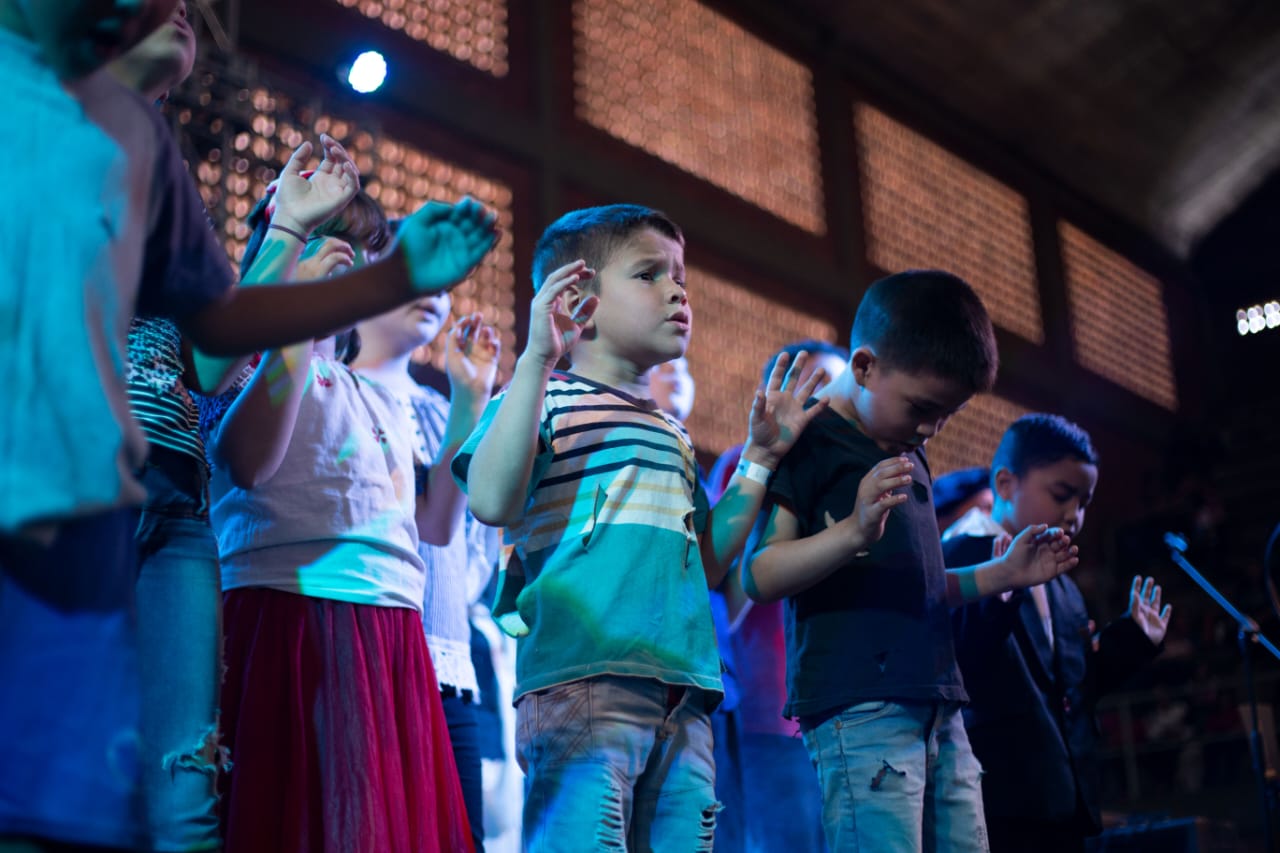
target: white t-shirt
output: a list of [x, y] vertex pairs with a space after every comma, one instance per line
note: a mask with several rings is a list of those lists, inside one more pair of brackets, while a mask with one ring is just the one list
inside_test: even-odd
[[[419, 554], [415, 514], [415, 482], [408, 416], [388, 389], [327, 357], [316, 355], [312, 360], [294, 431], [280, 466], [269, 479], [249, 490], [235, 487], [224, 467], [213, 465], [211, 481], [211, 520], [218, 539], [223, 589], [263, 587], [315, 597], [364, 604], [422, 609], [425, 569]], [[217, 430], [209, 437], [214, 448], [221, 437]]]

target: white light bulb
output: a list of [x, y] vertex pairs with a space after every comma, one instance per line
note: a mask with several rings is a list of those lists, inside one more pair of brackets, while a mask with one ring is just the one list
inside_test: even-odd
[[382, 55], [375, 51], [366, 51], [358, 56], [353, 63], [348, 74], [348, 82], [355, 91], [364, 94], [376, 91], [383, 83], [387, 74], [387, 65]]

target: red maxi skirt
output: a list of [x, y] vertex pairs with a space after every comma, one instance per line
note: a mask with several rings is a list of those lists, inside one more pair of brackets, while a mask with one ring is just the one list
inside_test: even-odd
[[243, 588], [224, 594], [227, 679], [223, 691], [222, 727], [233, 765], [222, 802], [227, 853], [347, 853], [358, 851], [385, 853], [454, 853], [473, 850], [465, 807], [420, 615], [412, 609], [353, 604], [260, 588]]

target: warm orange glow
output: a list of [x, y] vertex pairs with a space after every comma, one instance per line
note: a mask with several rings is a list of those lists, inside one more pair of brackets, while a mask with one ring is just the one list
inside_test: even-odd
[[1044, 337], [1027, 204], [1020, 194], [876, 109], [859, 103], [854, 112], [862, 186], [868, 260], [888, 273], [923, 267], [944, 269], [965, 278], [981, 296], [995, 324], [1036, 343], [1043, 343]]
[[675, 165], [811, 233], [826, 233], [819, 160], [812, 77], [807, 67], [694, 0], [574, 0], [575, 96], [578, 117], [615, 137]]
[[1059, 226], [1070, 311], [1072, 339], [1078, 361], [1089, 369], [1169, 410], [1177, 409], [1178, 401], [1172, 366], [1168, 321], [1161, 282], [1071, 225], [1062, 221]]

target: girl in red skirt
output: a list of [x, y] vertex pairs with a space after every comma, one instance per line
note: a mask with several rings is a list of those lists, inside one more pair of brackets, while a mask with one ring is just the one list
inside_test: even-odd
[[[429, 499], [417, 486], [426, 480], [412, 453], [412, 428], [396, 398], [382, 386], [354, 373], [338, 357], [333, 337], [266, 353], [232, 399], [205, 405], [212, 461], [212, 515], [222, 566], [227, 669], [222, 721], [233, 764], [224, 801], [228, 852], [471, 851], [467, 818], [421, 621], [425, 569], [417, 551], [417, 521]], [[377, 204], [362, 192], [336, 220], [318, 229], [304, 256], [312, 274], [331, 274], [363, 264], [365, 252], [379, 252], [390, 239], [386, 220]], [[476, 203], [464, 201], [432, 227], [491, 230], [491, 218]], [[436, 274], [460, 281], [488, 249], [484, 241], [473, 241], [475, 248], [439, 258]]]

